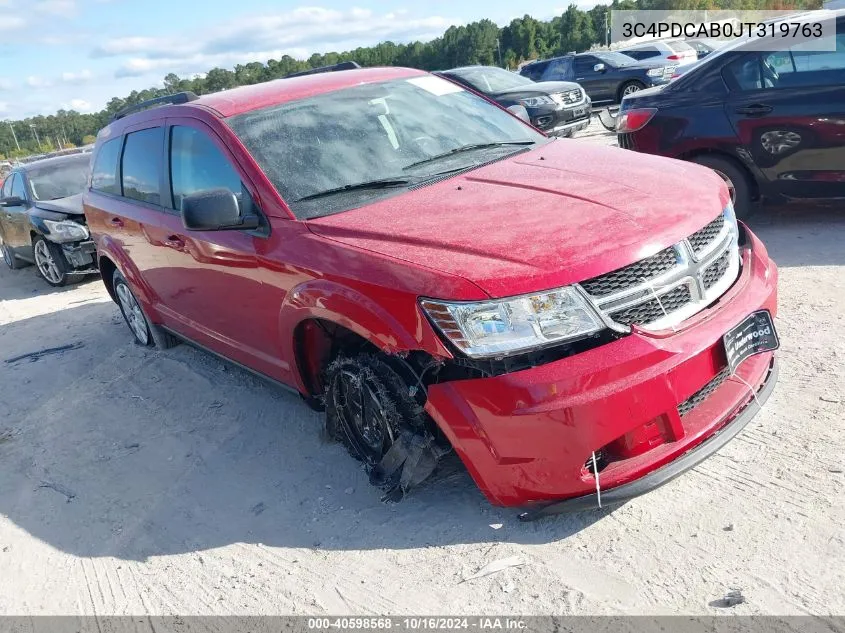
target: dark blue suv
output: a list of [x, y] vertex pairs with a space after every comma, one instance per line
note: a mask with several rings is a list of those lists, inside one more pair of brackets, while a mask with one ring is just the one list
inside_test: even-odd
[[622, 53], [607, 51], [572, 54], [531, 63], [520, 69], [520, 74], [536, 81], [575, 81], [581, 85], [593, 102], [620, 103], [623, 97], [645, 88], [666, 84], [670, 81], [677, 65], [651, 60], [638, 61]]

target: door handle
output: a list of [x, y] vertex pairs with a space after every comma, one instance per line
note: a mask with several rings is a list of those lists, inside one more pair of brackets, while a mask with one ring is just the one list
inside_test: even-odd
[[115, 217], [110, 220], [110, 225], [114, 227], [121, 228], [124, 226], [124, 222], [119, 218]]
[[166, 246], [178, 250], [183, 250], [185, 246], [185, 242], [178, 236], [174, 235], [170, 235], [162, 242]]
[[751, 105], [740, 107], [736, 109], [736, 112], [740, 114], [745, 114], [751, 116], [760, 116], [772, 112], [773, 107], [765, 104], [751, 104]]

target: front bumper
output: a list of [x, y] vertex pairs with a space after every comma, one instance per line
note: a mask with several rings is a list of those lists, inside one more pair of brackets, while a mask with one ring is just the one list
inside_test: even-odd
[[[603, 504], [620, 502], [655, 487], [693, 465], [691, 453], [703, 459], [731, 437], [759, 410], [747, 406], [752, 397], [748, 387], [774, 384], [769, 375], [774, 355], [768, 353], [748, 358], [738, 369], [740, 380], [732, 376], [719, 382], [703, 399], [699, 397], [727, 365], [721, 336], [753, 311], [766, 307], [775, 315], [777, 272], [762, 243], [746, 228], [747, 244], [742, 250], [742, 270], [735, 284], [714, 304], [683, 323], [678, 331], [654, 332], [635, 331], [621, 339], [573, 356], [526, 370], [488, 378], [455, 381], [429, 386], [426, 408], [454, 446], [477, 484], [492, 503], [510, 506], [532, 506], [539, 509], [551, 503], [571, 499], [565, 510], [593, 505], [597, 485], [588, 460], [594, 452], [606, 456], [599, 473]], [[705, 444], [708, 440], [721, 431], [725, 441]]]
[[67, 242], [59, 244], [62, 249], [63, 254], [68, 264], [74, 268], [75, 272], [86, 272], [96, 273], [97, 269], [95, 263], [96, 246], [94, 242], [90, 240], [79, 242]]
[[[532, 124], [550, 136], [567, 135], [585, 129], [590, 126], [591, 116], [591, 106], [586, 100], [575, 107], [571, 106], [542, 109], [533, 109], [529, 112]], [[574, 110], [583, 109], [584, 113], [576, 117]]]

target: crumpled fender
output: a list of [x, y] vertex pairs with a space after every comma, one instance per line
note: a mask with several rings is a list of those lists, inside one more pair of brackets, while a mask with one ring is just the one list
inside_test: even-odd
[[[416, 297], [408, 293], [390, 292], [391, 310], [385, 309], [380, 303], [364, 293], [352, 287], [326, 279], [318, 279], [305, 282], [291, 290], [286, 297], [280, 312], [279, 329], [284, 358], [295, 358], [295, 340], [293, 334], [300, 323], [311, 318], [318, 318], [338, 324], [357, 334], [387, 354], [393, 354], [416, 350], [422, 350], [434, 356], [451, 358], [451, 353], [447, 350], [426, 319], [416, 302]], [[305, 393], [306, 389], [297, 367], [294, 377], [301, 392]]]

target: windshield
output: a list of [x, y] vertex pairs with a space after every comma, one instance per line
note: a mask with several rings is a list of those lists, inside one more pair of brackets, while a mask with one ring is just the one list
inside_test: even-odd
[[625, 66], [636, 62], [637, 60], [622, 53], [613, 51], [611, 52], [603, 52], [593, 53], [593, 55], [604, 62], [614, 66]]
[[518, 74], [499, 68], [490, 67], [462, 70], [453, 74], [461, 78], [481, 92], [486, 93], [496, 93], [505, 91], [510, 89], [533, 85], [535, 82]]
[[318, 217], [361, 206], [376, 199], [400, 193], [410, 186], [443, 173], [469, 168], [514, 152], [525, 151], [526, 147], [506, 143], [543, 143], [548, 139], [498, 107], [446, 80], [435, 76], [420, 76], [412, 78], [357, 86], [230, 117], [227, 122], [251, 153], [297, 217], [303, 219]]
[[90, 155], [82, 155], [71, 159], [54, 162], [38, 167], [31, 167], [26, 170], [31, 194], [34, 200], [39, 201], [51, 200], [68, 197], [81, 193], [86, 186], [88, 176]]

